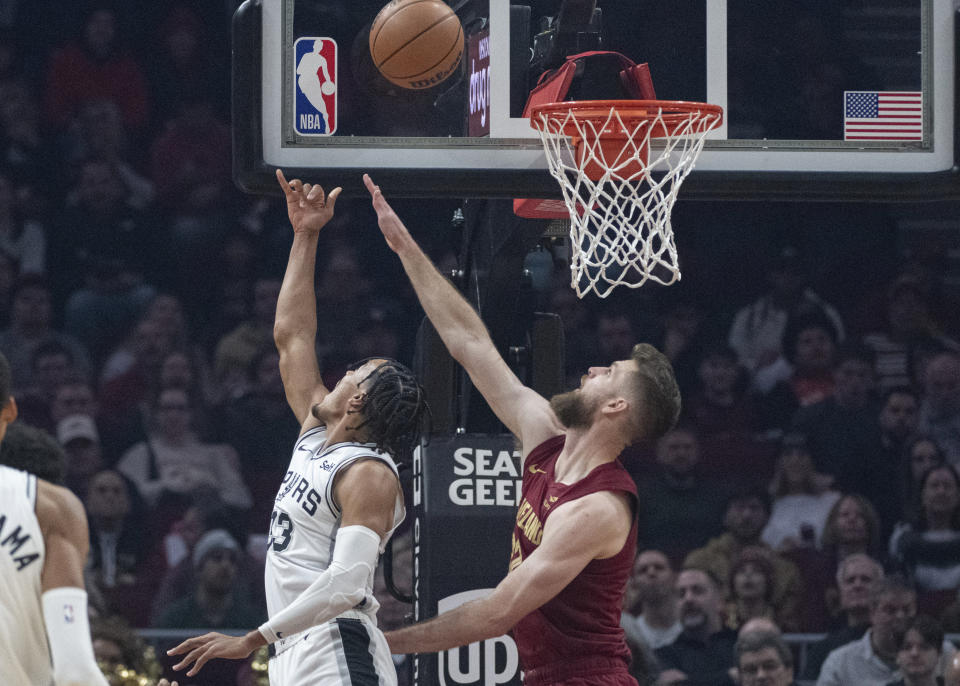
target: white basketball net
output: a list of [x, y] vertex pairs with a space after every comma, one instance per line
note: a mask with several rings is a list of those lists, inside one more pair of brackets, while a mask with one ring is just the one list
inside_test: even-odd
[[[668, 286], [681, 278], [670, 217], [681, 183], [694, 167], [695, 160], [703, 148], [707, 132], [719, 123], [720, 115], [695, 110], [684, 114], [681, 123], [664, 123], [663, 109], [646, 119], [625, 123], [616, 109], [612, 107], [605, 119], [577, 118], [572, 110], [553, 113], [540, 111], [533, 125], [537, 128], [546, 151], [551, 175], [560, 183], [571, 221], [571, 285], [580, 298], [591, 291], [603, 299], [619, 284], [636, 289], [649, 280]], [[614, 154], [601, 148], [600, 132], [618, 131], [626, 137], [621, 151]], [[563, 131], [578, 132], [582, 157], [579, 164], [576, 147]], [[590, 179], [584, 171], [592, 164], [605, 171], [597, 181]], [[649, 161], [645, 160], [644, 150], [649, 150]], [[655, 149], [651, 144], [651, 137], [657, 142]]]

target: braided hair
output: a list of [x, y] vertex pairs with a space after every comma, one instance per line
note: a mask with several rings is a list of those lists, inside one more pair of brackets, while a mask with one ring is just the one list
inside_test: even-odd
[[[388, 359], [376, 367], [372, 372], [359, 382], [360, 387], [370, 381], [369, 388], [365, 388], [365, 397], [363, 405], [359, 411], [364, 420], [353, 429], [365, 427], [368, 440], [376, 444], [379, 449], [390, 454], [398, 461], [409, 459], [421, 436], [428, 429], [430, 413], [423, 388], [409, 369], [397, 361]], [[357, 369], [369, 360], [363, 360], [350, 366]]]

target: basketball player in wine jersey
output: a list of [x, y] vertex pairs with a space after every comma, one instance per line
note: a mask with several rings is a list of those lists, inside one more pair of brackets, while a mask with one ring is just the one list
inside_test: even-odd
[[313, 283], [319, 231], [332, 218], [339, 187], [325, 197], [322, 187], [286, 180], [278, 169], [277, 176], [286, 197], [289, 217], [294, 230], [293, 244], [278, 302], [274, 332], [287, 401], [303, 425], [286, 475], [275, 500], [265, 574], [269, 621], [241, 638], [212, 633], [188, 640], [169, 652], [186, 657], [173, 668], [181, 670], [192, 664], [188, 676], [194, 675], [210, 658], [244, 658], [264, 643], [272, 643], [269, 671], [271, 686], [300, 686], [307, 684], [390, 686], [398, 681], [384, 634], [375, 626], [378, 603], [371, 592], [379, 554], [405, 513], [394, 457], [403, 457], [416, 446], [427, 411], [422, 388], [404, 366], [392, 360], [374, 359], [359, 363], [330, 391], [323, 385], [316, 356], [317, 308]]
[[[0, 465], [0, 684], [7, 686], [46, 686], [52, 683], [73, 686], [108, 686], [94, 659], [87, 613], [87, 598], [82, 576], [88, 549], [87, 521], [81, 502], [70, 491], [38, 478], [32, 473]], [[8, 424], [17, 417], [17, 406], [10, 392], [10, 369], [6, 358], [0, 355], [0, 441], [5, 436]]]
[[630, 653], [619, 623], [623, 596], [636, 552], [636, 485], [617, 459], [624, 448], [639, 439], [655, 439], [673, 426], [680, 409], [680, 395], [668, 360], [651, 345], [635, 345], [631, 358], [588, 370], [578, 389], [547, 400], [522, 384], [500, 356], [478, 314], [426, 257], [370, 178], [363, 176], [388, 246], [398, 255], [422, 305], [450, 353], [464, 368], [498, 417], [521, 441], [523, 462], [522, 498], [514, 528], [510, 572], [488, 597], [462, 605], [431, 620], [386, 634], [393, 653], [435, 652], [512, 632], [518, 648], [526, 686], [562, 683], [636, 685], [628, 670]]

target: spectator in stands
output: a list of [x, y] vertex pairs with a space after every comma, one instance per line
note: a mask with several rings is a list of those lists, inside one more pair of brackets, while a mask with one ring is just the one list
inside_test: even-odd
[[794, 673], [792, 652], [778, 632], [756, 630], [741, 634], [735, 645], [735, 653], [740, 686], [792, 686]]
[[104, 468], [104, 463], [97, 429], [92, 417], [78, 414], [66, 417], [57, 424], [56, 437], [63, 449], [66, 456], [65, 471], [65, 485], [82, 499], [86, 496], [91, 478]]
[[54, 225], [51, 243], [51, 273], [57, 274], [61, 297], [65, 302], [65, 328], [86, 344], [96, 359], [102, 360], [107, 351], [106, 346], [124, 335], [154, 297], [155, 289], [152, 285], [162, 273], [164, 251], [169, 247], [160, 228], [152, 225], [149, 215], [129, 205], [129, 192], [117, 179], [117, 173], [113, 164], [104, 159], [88, 159], [81, 167], [76, 184], [68, 195], [66, 208]]
[[149, 614], [150, 598], [159, 580], [159, 571], [143, 565], [151, 542], [147, 535], [141, 511], [135, 505], [136, 496], [134, 487], [120, 474], [112, 470], [102, 470], [92, 477], [83, 498], [90, 525], [90, 557], [87, 567], [90, 582], [96, 585], [110, 611], [120, 615], [137, 627], [146, 625]]
[[[882, 535], [888, 539], [895, 524], [902, 519], [909, 481], [904, 482], [904, 453], [905, 443], [916, 432], [917, 422], [918, 396], [912, 389], [903, 387], [888, 388], [882, 395], [879, 413], [878, 438], [871, 469], [864, 476], [861, 491], [873, 504], [880, 518]], [[889, 487], [894, 483], [901, 485], [897, 490]]]
[[832, 651], [824, 661], [816, 686], [847, 686], [853, 684], [860, 686], [884, 686], [897, 677], [896, 661], [899, 639], [905, 632], [916, 611], [916, 593], [903, 578], [892, 576], [883, 579], [877, 583], [871, 599], [870, 626], [862, 638]]
[[747, 384], [746, 371], [739, 365], [736, 353], [724, 343], [706, 347], [701, 354], [698, 367], [698, 383], [689, 400], [685, 401], [683, 411], [685, 418], [696, 427], [703, 443], [712, 445], [719, 452], [726, 445], [728, 451], [737, 451], [750, 442], [757, 427], [757, 415], [753, 402], [746, 392]]
[[946, 351], [935, 355], [929, 359], [923, 371], [923, 393], [918, 424], [918, 430], [935, 439], [943, 451], [947, 460], [956, 467], [960, 467], [960, 354], [955, 351]]
[[138, 130], [147, 124], [149, 116], [149, 99], [146, 81], [140, 66], [121, 47], [116, 12], [105, 3], [94, 3], [85, 16], [79, 41], [70, 43], [52, 56], [47, 77], [45, 97], [45, 113], [48, 121], [58, 128], [64, 128], [77, 113], [84, 102], [105, 99], [115, 101], [122, 112], [124, 123], [132, 130]]
[[733, 650], [736, 639], [736, 633], [722, 626], [723, 594], [721, 583], [710, 572], [702, 569], [688, 568], [680, 572], [676, 581], [675, 590], [680, 602], [680, 621], [683, 629], [674, 642], [655, 651], [655, 655], [663, 670], [657, 682], [658, 686], [678, 683], [705, 686], [726, 686], [734, 684], [732, 674], [735, 666]]
[[[29, 188], [48, 179], [51, 168], [55, 168], [54, 142], [42, 129], [39, 103], [32, 84], [12, 82], [0, 85], [0, 160], [8, 169], [16, 187], [25, 181]], [[25, 209], [27, 204], [21, 204]]]
[[938, 665], [941, 658], [944, 638], [943, 627], [934, 619], [925, 615], [917, 615], [908, 627], [899, 644], [896, 661], [903, 678], [891, 682], [886, 686], [942, 686], [944, 680], [936, 676]]
[[643, 550], [637, 555], [625, 599], [625, 605], [620, 622], [629, 640], [642, 643], [652, 651], [674, 642], [682, 629], [679, 619], [678, 599], [674, 591], [676, 575], [667, 556], [658, 550]]
[[15, 393], [32, 387], [37, 382], [32, 373], [33, 357], [39, 346], [50, 341], [55, 341], [65, 348], [80, 372], [89, 373], [90, 366], [86, 351], [77, 338], [53, 328], [53, 310], [51, 289], [44, 276], [36, 274], [29, 274], [20, 277], [14, 286], [10, 326], [0, 333], [0, 350], [10, 362], [12, 374], [12, 386]]
[[141, 675], [148, 675], [158, 667], [143, 641], [127, 622], [118, 616], [92, 618], [90, 623], [93, 648], [97, 662], [106, 667], [105, 672], [115, 674], [120, 667], [131, 670]]
[[[227, 399], [214, 413], [218, 436], [237, 450], [243, 475], [253, 495], [253, 508], [249, 514], [249, 521], [258, 525], [270, 517], [277, 485], [282, 479], [287, 467], [283, 458], [292, 448], [291, 437], [297, 435], [299, 423], [287, 405], [279, 370], [279, 357], [275, 346], [271, 345], [260, 350], [250, 363], [249, 379], [241, 396]], [[257, 417], [259, 421], [251, 422], [250, 417]]]
[[[749, 548], [745, 548], [733, 563], [727, 583], [729, 591], [729, 601], [726, 606], [725, 625], [736, 631], [751, 619], [758, 618], [774, 619], [777, 613], [772, 601], [775, 579], [775, 573], [767, 551]], [[786, 631], [795, 631], [799, 628], [795, 616], [786, 618], [787, 624], [779, 623]]]
[[824, 400], [801, 408], [793, 419], [793, 428], [806, 435], [818, 470], [834, 476], [834, 487], [843, 492], [859, 491], [864, 475], [872, 468], [878, 433], [878, 411], [872, 399], [873, 381], [873, 369], [870, 351], [860, 346], [845, 346], [839, 352], [833, 394]]
[[836, 502], [828, 515], [822, 541], [823, 551], [837, 562], [854, 553], [864, 553], [871, 556], [878, 557], [885, 552], [883, 542], [881, 538], [879, 520], [875, 510], [870, 502], [856, 493], [848, 493]]
[[722, 491], [715, 482], [707, 481], [700, 469], [700, 446], [694, 430], [690, 426], [678, 425], [658, 440], [656, 447], [656, 459], [658, 470], [653, 476], [640, 480], [638, 537], [642, 547], [661, 550], [675, 561], [679, 561], [691, 550], [706, 543], [711, 536], [719, 533], [725, 505], [725, 499]]
[[242, 390], [246, 382], [251, 361], [263, 347], [273, 344], [273, 324], [281, 282], [280, 278], [270, 277], [261, 277], [254, 283], [252, 314], [250, 318], [225, 336], [217, 343], [214, 359], [214, 371], [216, 380], [223, 388], [229, 398], [232, 390]]
[[43, 274], [46, 270], [46, 237], [44, 228], [36, 219], [24, 217], [21, 209], [18, 205], [13, 182], [10, 174], [0, 167], [0, 249], [18, 262], [20, 274]]
[[794, 432], [783, 437], [775, 474], [770, 486], [770, 491], [773, 502], [770, 518], [762, 533], [762, 541], [775, 550], [788, 550], [802, 546], [819, 548], [829, 512], [841, 496], [839, 492], [826, 488], [823, 476], [815, 472], [813, 458], [808, 448], [805, 436]]
[[921, 501], [920, 518], [914, 523], [903, 523], [897, 526], [890, 540], [890, 555], [902, 563], [920, 591], [944, 591], [960, 588], [960, 477], [955, 469], [947, 463], [928, 470], [920, 483]]
[[240, 549], [234, 538], [225, 529], [215, 529], [204, 534], [195, 545], [191, 555], [191, 560], [196, 574], [194, 587], [190, 595], [173, 602], [163, 613], [155, 625], [162, 628], [233, 628], [258, 625], [264, 619], [253, 607], [246, 603], [243, 594], [239, 593], [238, 578]]
[[729, 498], [723, 522], [727, 532], [712, 539], [702, 548], [692, 551], [685, 560], [684, 566], [710, 570], [718, 579], [727, 580], [736, 559], [747, 548], [763, 551], [775, 571], [775, 580], [771, 601], [778, 610], [780, 621], [786, 620], [792, 627], [797, 621], [800, 597], [802, 593], [800, 573], [795, 564], [777, 554], [762, 542], [760, 536], [769, 518], [770, 504], [768, 495], [759, 488], [742, 489]]
[[141, 438], [144, 430], [144, 417], [148, 412], [149, 401], [159, 390], [157, 385], [163, 360], [171, 350], [169, 338], [161, 335], [161, 328], [156, 320], [143, 315], [129, 336], [128, 347], [134, 355], [134, 362], [123, 372], [112, 377], [101, 386], [99, 398], [103, 419], [111, 423], [120, 432], [136, 438]]
[[922, 502], [920, 485], [925, 474], [934, 467], [942, 465], [946, 462], [945, 456], [936, 441], [922, 434], [918, 434], [907, 440], [903, 450], [899, 481], [901, 485], [901, 496], [900, 500], [902, 507], [898, 521], [909, 522], [917, 521], [921, 515], [922, 507]]
[[46, 340], [34, 350], [30, 364], [32, 385], [18, 393], [17, 398], [21, 420], [34, 426], [46, 427], [51, 425], [50, 410], [56, 389], [68, 378], [79, 374], [73, 353], [58, 340]]
[[844, 618], [844, 624], [830, 632], [822, 639], [809, 646], [802, 678], [811, 681], [816, 679], [827, 656], [835, 649], [861, 638], [870, 626], [870, 613], [872, 594], [877, 584], [884, 576], [883, 568], [876, 560], [862, 553], [855, 553], [841, 560], [836, 572], [836, 583], [839, 590], [839, 605]]
[[609, 309], [598, 313], [596, 324], [598, 351], [600, 356], [595, 363], [603, 365], [609, 364], [618, 359], [626, 359], [625, 354], [628, 358], [633, 345], [637, 342], [637, 335], [635, 323], [625, 311], [614, 309]]
[[157, 104], [156, 119], [162, 123], [170, 120], [178, 113], [185, 93], [205, 93], [214, 96], [217, 102], [226, 98], [222, 68], [213, 57], [207, 30], [194, 8], [180, 3], [169, 10], [159, 26], [156, 36], [155, 59], [148, 65], [152, 91]]
[[[675, 372], [682, 395], [686, 395], [689, 390], [695, 386], [698, 374], [699, 355], [703, 339], [707, 337], [705, 322], [706, 318], [701, 304], [689, 297], [681, 296], [679, 301], [668, 306], [662, 317], [662, 330], [656, 345], [670, 360]], [[566, 291], [573, 293], [567, 284]]]
[[174, 509], [184, 510], [176, 504], [196, 489], [206, 487], [218, 493], [225, 504], [240, 509], [248, 509], [251, 504], [250, 495], [241, 478], [236, 452], [229, 445], [201, 443], [191, 428], [192, 409], [188, 395], [180, 389], [171, 388], [160, 392], [153, 407], [156, 426], [149, 432], [147, 440], [131, 447], [118, 463], [118, 469], [132, 480], [149, 506], [157, 508], [162, 498], [169, 495]]
[[[150, 150], [150, 176], [157, 189], [157, 206], [169, 216], [173, 239], [185, 254], [179, 255], [178, 276], [181, 284], [187, 269], [204, 267], [209, 254], [220, 247], [220, 239], [231, 227], [228, 209], [233, 192], [232, 179], [231, 135], [229, 125], [218, 117], [208, 92], [183, 92], [177, 116], [167, 122], [164, 129], [154, 141]], [[212, 283], [211, 275], [201, 273], [196, 277], [206, 283]]]
[[753, 389], [760, 399], [759, 406], [762, 410], [764, 428], [783, 429], [799, 409], [826, 399], [834, 392], [834, 369], [837, 359], [838, 333], [832, 321], [822, 311], [817, 311], [803, 312], [789, 319], [784, 331], [782, 344], [783, 354], [776, 362], [757, 372], [753, 380]]
[[911, 274], [902, 274], [894, 280], [888, 292], [885, 329], [865, 336], [863, 342], [875, 352], [875, 367], [879, 388], [884, 389], [895, 386], [915, 386], [918, 380], [916, 367], [919, 354], [925, 350], [944, 349], [959, 350], [957, 343], [942, 335], [932, 313], [928, 289], [920, 278]]
[[110, 100], [98, 100], [83, 103], [77, 116], [71, 125], [61, 147], [61, 155], [69, 164], [78, 165], [87, 159], [96, 158], [109, 162], [116, 174], [116, 181], [126, 190], [126, 200], [129, 206], [137, 210], [148, 210], [156, 195], [153, 183], [138, 172], [130, 158], [129, 138], [118, 104]]
[[807, 311], [820, 310], [833, 322], [842, 341], [844, 330], [842, 320], [834, 308], [825, 302], [806, 285], [808, 277], [800, 255], [796, 248], [788, 246], [782, 249], [777, 257], [770, 264], [767, 271], [767, 278], [770, 290], [750, 305], [737, 312], [730, 330], [728, 340], [732, 348], [737, 351], [742, 364], [753, 373], [773, 363], [781, 356], [783, 335], [789, 316]]

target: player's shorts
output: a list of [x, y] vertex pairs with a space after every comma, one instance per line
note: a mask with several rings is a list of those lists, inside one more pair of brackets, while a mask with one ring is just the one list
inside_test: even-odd
[[301, 686], [317, 684], [327, 686], [397, 686], [396, 670], [383, 634], [370, 620], [358, 613], [351, 613], [352, 617], [341, 617], [303, 632], [303, 636], [269, 660], [269, 678], [271, 686]]
[[524, 686], [638, 686], [636, 679], [629, 674], [623, 660], [603, 657], [588, 657], [546, 665], [525, 671]]

